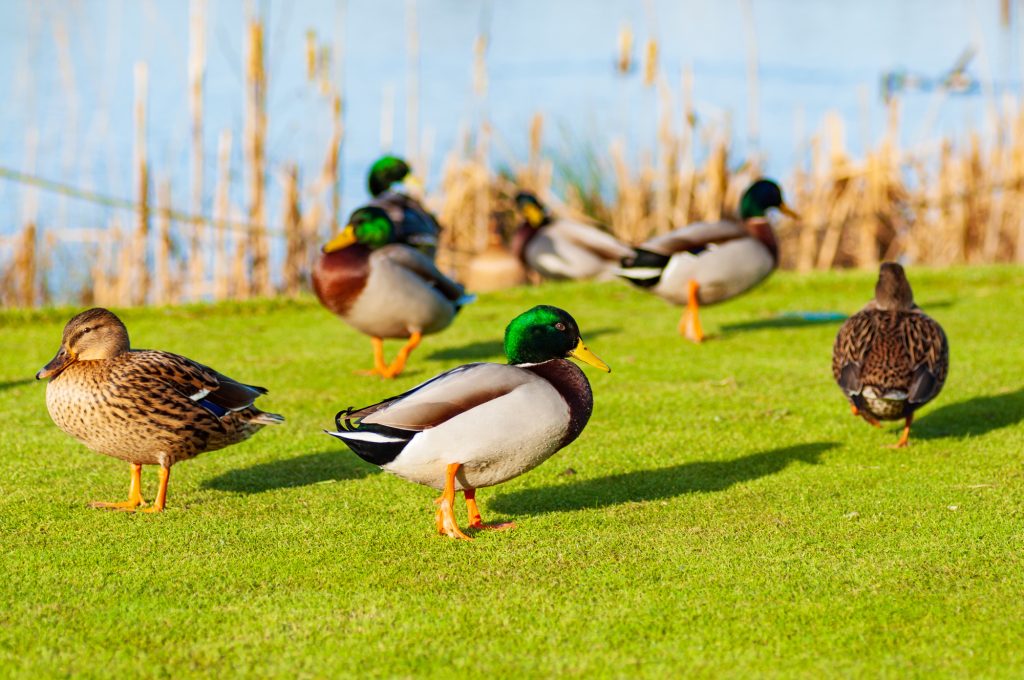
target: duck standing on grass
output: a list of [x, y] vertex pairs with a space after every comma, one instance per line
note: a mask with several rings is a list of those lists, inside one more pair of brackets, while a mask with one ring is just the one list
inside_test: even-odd
[[436, 254], [441, 229], [436, 219], [416, 198], [395, 189], [395, 185], [404, 183], [422, 192], [423, 187], [418, 178], [412, 174], [410, 166], [402, 159], [394, 156], [384, 156], [377, 160], [371, 167], [368, 177], [368, 188], [374, 199], [368, 204], [385, 210], [395, 227], [395, 241], [409, 245], [419, 250], [433, 259]]
[[699, 306], [723, 302], [749, 290], [767, 278], [778, 267], [778, 247], [768, 216], [770, 209], [776, 209], [795, 220], [799, 218], [783, 201], [781, 189], [774, 181], [762, 179], [753, 183], [743, 194], [740, 205], [740, 221], [724, 220], [712, 223], [695, 223], [649, 240], [637, 248], [635, 255], [624, 259], [617, 273], [634, 284], [647, 289], [673, 304], [687, 305], [679, 324], [679, 333], [699, 344], [704, 337], [699, 318]]
[[[324, 246], [312, 272], [313, 288], [320, 302], [329, 310], [363, 333], [371, 336], [374, 354], [374, 368], [370, 373], [392, 379], [402, 371], [410, 354], [420, 343], [423, 335], [439, 332], [448, 326], [462, 306], [473, 300], [460, 284], [443, 275], [426, 255], [407, 245], [394, 242], [394, 224], [383, 209], [372, 206], [358, 209], [350, 216], [348, 226]], [[384, 362], [383, 338], [409, 339], [390, 366]]]
[[862, 417], [870, 424], [880, 427], [879, 420], [906, 420], [899, 442], [893, 448], [901, 448], [907, 445], [915, 411], [936, 397], [943, 387], [948, 371], [949, 350], [946, 337], [940, 325], [921, 311], [914, 302], [912, 289], [901, 265], [887, 262], [881, 265], [874, 299], [845, 322], [838, 332], [833, 349], [832, 367], [834, 378], [849, 400], [853, 415]]
[[590, 225], [562, 218], [554, 218], [533, 193], [521, 192], [516, 197], [516, 206], [525, 219], [514, 236], [513, 250], [528, 267], [546, 279], [613, 279], [621, 260], [635, 255], [634, 250], [608, 233]]
[[570, 356], [607, 372], [611, 369], [585, 347], [575, 320], [564, 310], [550, 306], [537, 306], [514, 318], [505, 330], [504, 348], [509, 364], [473, 363], [450, 370], [405, 393], [361, 409], [348, 409], [336, 415], [338, 431], [328, 433], [344, 441], [359, 457], [405, 479], [441, 490], [436, 517], [436, 531], [454, 538], [468, 539], [458, 526], [453, 511], [456, 490], [464, 491], [470, 528], [509, 528], [512, 524], [484, 525], [475, 501], [476, 488], [496, 485], [529, 471], [575, 440], [588, 422], [593, 408], [593, 394], [583, 371], [565, 359]]
[[143, 512], [161, 512], [165, 506], [170, 469], [175, 463], [243, 441], [266, 425], [282, 423], [283, 416], [262, 412], [252, 404], [268, 390], [238, 382], [183, 356], [155, 350], [131, 350], [126, 326], [107, 309], [96, 308], [78, 314], [66, 324], [60, 348], [55, 357], [36, 374], [37, 379], [49, 378], [45, 402], [55, 425], [95, 451], [127, 461], [132, 465], [128, 500], [121, 502], [95, 502], [92, 507], [133, 511], [143, 504], [141, 485], [141, 465], [160, 465], [160, 483], [156, 501]]

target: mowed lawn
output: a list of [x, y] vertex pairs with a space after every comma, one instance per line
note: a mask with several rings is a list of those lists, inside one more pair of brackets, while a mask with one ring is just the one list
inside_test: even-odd
[[[951, 373], [942, 395], [919, 414], [909, 449], [893, 451], [899, 425], [877, 430], [852, 417], [830, 374], [830, 351], [838, 323], [783, 316], [794, 311], [854, 312], [873, 294], [873, 273], [777, 274], [753, 294], [703, 313], [711, 341], [695, 347], [676, 336], [677, 309], [620, 283], [549, 285], [484, 295], [445, 332], [428, 338], [413, 356], [410, 372], [391, 383], [353, 373], [370, 365], [370, 342], [318, 307], [312, 299], [123, 311], [134, 346], [182, 352], [231, 376], [271, 388], [258, 404], [289, 419], [242, 444], [174, 467], [167, 511], [157, 516], [90, 510], [89, 500], [122, 500], [127, 492], [128, 464], [90, 452], [52, 425], [44, 405], [44, 385], [30, 378], [55, 353], [69, 310], [0, 314], [0, 675], [124, 677], [254, 676], [597, 677], [733, 676], [1022, 676], [1024, 670], [1024, 271], [1019, 267], [909, 271], [918, 302], [945, 327], [951, 344]], [[575, 316], [591, 349], [613, 367], [611, 375], [586, 367], [595, 395], [594, 416], [578, 441], [526, 476], [478, 494], [485, 520], [515, 520], [517, 528], [459, 543], [433, 533], [434, 492], [382, 473], [321, 432], [344, 406], [369, 404], [467, 361], [502, 361], [500, 338], [509, 318], [539, 302], [563, 306]], [[154, 496], [156, 469], [144, 469], [144, 494]]]

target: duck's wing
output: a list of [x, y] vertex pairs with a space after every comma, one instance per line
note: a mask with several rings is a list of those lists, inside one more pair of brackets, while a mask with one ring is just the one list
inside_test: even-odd
[[466, 300], [464, 286], [444, 275], [429, 257], [417, 250], [404, 244], [391, 244], [381, 248], [374, 252], [373, 258], [385, 258], [415, 274], [429, 284], [433, 286], [447, 298], [453, 302], [461, 304]]
[[259, 396], [267, 393], [266, 388], [241, 383], [191, 359], [172, 353], [153, 350], [135, 350], [130, 353], [127, 368], [133, 380], [170, 389], [182, 395], [219, 418], [229, 412], [238, 411], [251, 407]]
[[847, 397], [852, 399], [861, 393], [863, 388], [862, 373], [866, 355], [876, 341], [879, 335], [878, 323], [875, 317], [877, 311], [866, 309], [855, 314], [845, 321], [837, 334], [833, 348], [832, 369], [834, 378]]
[[557, 238], [565, 239], [580, 248], [584, 249], [605, 260], [617, 262], [634, 254], [634, 249], [610, 234], [594, 226], [565, 219], [559, 219], [544, 227]]
[[510, 365], [487, 363], [475, 363], [458, 367], [442, 374], [402, 394], [360, 409], [349, 408], [336, 414], [337, 431], [328, 433], [346, 442], [357, 455], [371, 463], [382, 465], [394, 459], [416, 434], [439, 425], [480, 405], [508, 394], [522, 385], [539, 380], [532, 372]]
[[948, 371], [948, 361], [949, 357], [948, 342], [943, 330], [939, 324], [919, 310], [904, 317], [900, 325], [900, 334], [909, 354], [912, 364], [913, 375], [908, 395], [908, 402], [912, 404], [925, 404], [934, 398], [943, 387]]
[[698, 254], [710, 246], [727, 242], [732, 240], [749, 237], [749, 233], [741, 224], [731, 221], [722, 220], [715, 222], [701, 222], [690, 224], [665, 234], [657, 236], [643, 243], [640, 248], [650, 252], [668, 256], [684, 252]]

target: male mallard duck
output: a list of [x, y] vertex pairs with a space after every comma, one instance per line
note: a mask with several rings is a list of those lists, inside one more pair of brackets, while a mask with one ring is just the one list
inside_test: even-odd
[[514, 238], [514, 251], [528, 267], [547, 279], [569, 279], [610, 278], [614, 276], [621, 260], [635, 255], [634, 250], [611, 235], [593, 226], [562, 218], [554, 218], [533, 194], [521, 191], [516, 197], [516, 204], [524, 219]]
[[94, 502], [93, 507], [134, 510], [143, 503], [141, 492], [141, 465], [160, 465], [160, 484], [155, 503], [143, 512], [160, 512], [165, 506], [170, 467], [178, 462], [243, 441], [266, 425], [282, 423], [283, 416], [262, 412], [252, 404], [267, 389], [240, 383], [183, 356], [155, 350], [131, 350], [126, 326], [107, 309], [95, 308], [76, 315], [64, 328], [61, 346], [55, 357], [36, 374], [37, 379], [50, 378], [46, 391], [47, 410], [57, 426], [95, 451], [127, 461], [132, 465], [128, 501], [112, 503]]
[[906, 447], [915, 410], [934, 399], [941, 390], [947, 375], [949, 354], [947, 339], [940, 325], [921, 311], [914, 302], [912, 290], [902, 267], [895, 263], [882, 263], [874, 299], [845, 322], [838, 332], [833, 349], [832, 369], [834, 377], [850, 402], [852, 413], [860, 416], [873, 426], [880, 426], [879, 421], [905, 419], [905, 426], [896, 448]]
[[695, 342], [701, 342], [704, 338], [699, 319], [699, 305], [715, 304], [732, 298], [752, 288], [769, 276], [778, 264], [778, 248], [774, 233], [766, 215], [772, 207], [793, 218], [798, 216], [785, 205], [780, 188], [774, 181], [762, 179], [753, 183], [743, 194], [740, 205], [741, 222], [725, 220], [713, 223], [695, 223], [649, 240], [637, 248], [635, 256], [624, 259], [619, 274], [634, 284], [648, 289], [674, 305], [687, 305], [679, 325], [679, 332]]
[[432, 258], [435, 256], [441, 228], [436, 219], [418, 200], [405, 193], [392, 189], [395, 184], [404, 183], [422, 191], [422, 184], [411, 172], [410, 166], [402, 159], [394, 156], [384, 156], [376, 161], [371, 167], [368, 177], [368, 188], [374, 199], [368, 204], [384, 209], [395, 226], [394, 240], [415, 247]]
[[[386, 212], [378, 207], [363, 207], [353, 212], [345, 229], [327, 243], [312, 272], [313, 288], [321, 303], [355, 328], [371, 337], [374, 353], [374, 373], [386, 378], [392, 378], [401, 372], [410, 354], [425, 334], [435, 333], [447, 327], [462, 306], [474, 298], [466, 296], [462, 286], [442, 274], [427, 256], [407, 245], [393, 242], [394, 226]], [[409, 338], [390, 367], [383, 361], [383, 338]]]
[[468, 538], [457, 526], [453, 509], [456, 489], [464, 493], [471, 528], [505, 528], [512, 525], [484, 526], [475, 501], [476, 488], [496, 485], [529, 471], [577, 438], [587, 423], [593, 409], [593, 395], [585, 374], [565, 358], [570, 356], [608, 372], [610, 368], [585, 347], [575, 320], [566, 311], [550, 306], [536, 306], [512, 320], [505, 332], [504, 347], [509, 364], [473, 363], [452, 369], [398, 396], [361, 409], [347, 409], [336, 416], [338, 431], [328, 433], [342, 440], [363, 459], [405, 479], [443, 491], [436, 515], [437, 531], [454, 538]]

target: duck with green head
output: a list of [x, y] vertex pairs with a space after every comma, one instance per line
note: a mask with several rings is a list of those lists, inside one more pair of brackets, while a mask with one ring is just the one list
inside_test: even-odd
[[[324, 246], [312, 272], [313, 289], [323, 305], [355, 328], [371, 337], [374, 354], [374, 374], [390, 379], [402, 371], [410, 354], [420, 342], [423, 336], [441, 331], [449, 325], [460, 308], [474, 298], [466, 295], [463, 287], [440, 272], [428, 257], [410, 246], [395, 242], [395, 227], [384, 209], [368, 205], [353, 212], [346, 227]], [[383, 342], [384, 338], [408, 339], [391, 365], [384, 363]]]
[[386, 155], [377, 160], [371, 167], [368, 177], [368, 188], [373, 198], [369, 205], [379, 207], [387, 213], [395, 227], [394, 237], [396, 241], [416, 248], [431, 258], [435, 257], [440, 233], [440, 226], [434, 216], [415, 198], [397, 188], [401, 184], [411, 187], [419, 193], [423, 192], [423, 186], [406, 161], [396, 156]]
[[475, 499], [476, 489], [499, 484], [533, 469], [580, 436], [593, 410], [593, 393], [584, 372], [566, 359], [572, 357], [605, 371], [611, 370], [585, 346], [575, 319], [562, 309], [545, 305], [535, 307], [514, 318], [506, 328], [504, 343], [508, 364], [474, 363], [454, 368], [400, 395], [361, 409], [348, 408], [336, 415], [338, 431], [328, 433], [344, 441], [360, 458], [402, 478], [441, 490], [436, 517], [436, 531], [454, 538], [469, 538], [460, 530], [454, 515], [455, 491], [463, 490], [470, 528], [508, 528], [508, 524], [491, 526], [483, 524]]
[[770, 179], [759, 179], [748, 187], [741, 198], [739, 220], [723, 220], [711, 223], [695, 223], [649, 240], [637, 248], [634, 256], [624, 259], [618, 274], [637, 286], [647, 289], [673, 304], [687, 305], [679, 324], [679, 332], [694, 342], [701, 342], [704, 337], [699, 318], [699, 307], [725, 301], [746, 292], [767, 278], [778, 267], [778, 245], [768, 216], [774, 209], [791, 218], [799, 218], [785, 203], [780, 186]]
[[523, 191], [516, 196], [516, 207], [524, 218], [513, 239], [513, 249], [527, 267], [548, 279], [609, 279], [614, 277], [621, 260], [634, 256], [634, 250], [605, 231], [590, 224], [552, 215], [535, 194]]

